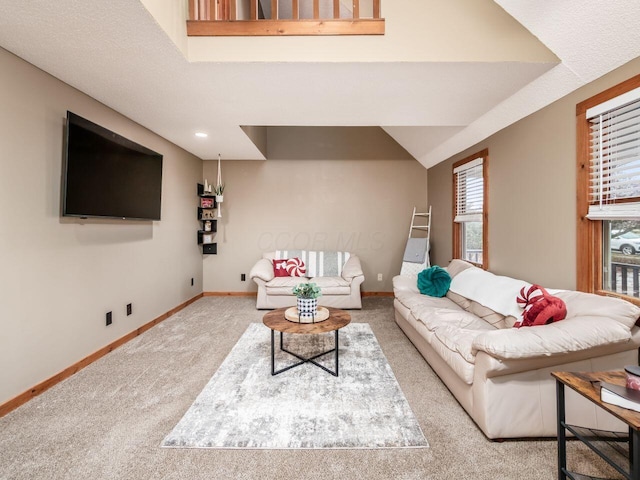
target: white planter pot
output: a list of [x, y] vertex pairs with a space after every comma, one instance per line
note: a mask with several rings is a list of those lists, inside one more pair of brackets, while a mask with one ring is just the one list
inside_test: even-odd
[[313, 319], [317, 313], [318, 299], [297, 298], [297, 304], [298, 314], [300, 321]]
[[223, 197], [225, 196], [221, 195], [216, 195], [215, 198], [217, 203], [222, 203], [223, 201]]

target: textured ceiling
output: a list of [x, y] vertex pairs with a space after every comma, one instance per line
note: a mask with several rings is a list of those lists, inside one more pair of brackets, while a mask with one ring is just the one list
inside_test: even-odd
[[[457, 61], [283, 62], [189, 62], [181, 48], [169, 36], [139, 0], [67, 0], [55, 2], [40, 0], [20, 1], [0, 0], [0, 45], [201, 158], [214, 160], [220, 152], [224, 159], [265, 159], [240, 126], [381, 126], [425, 167], [436, 164], [620, 65], [640, 55], [640, 1], [537, 0], [495, 0], [498, 5], [530, 31], [560, 59], [560, 64], [542, 61]], [[205, 130], [210, 136], [205, 140], [194, 137], [195, 130]]]

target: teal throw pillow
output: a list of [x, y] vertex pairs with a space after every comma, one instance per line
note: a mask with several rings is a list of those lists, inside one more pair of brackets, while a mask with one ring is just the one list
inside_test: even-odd
[[446, 295], [451, 283], [451, 277], [445, 269], [438, 266], [432, 266], [419, 273], [417, 279], [417, 285], [420, 293], [435, 297], [442, 297]]

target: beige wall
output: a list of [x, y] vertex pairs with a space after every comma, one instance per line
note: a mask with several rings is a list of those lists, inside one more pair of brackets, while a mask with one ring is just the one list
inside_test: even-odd
[[[0, 48], [0, 253], [1, 257], [0, 294], [0, 404], [10, 399], [201, 292], [202, 259], [196, 243], [197, 222], [195, 218], [196, 184], [202, 177], [202, 161]], [[84, 220], [60, 217], [60, 193], [64, 122], [68, 109], [164, 155], [163, 176], [162, 220], [158, 222], [103, 220]], [[113, 325], [105, 327], [105, 312], [113, 310]], [[125, 316], [126, 303], [133, 303], [133, 316]], [[195, 277], [196, 286], [190, 287], [190, 278]]]
[[452, 253], [452, 163], [485, 148], [489, 148], [489, 269], [496, 273], [514, 276], [550, 287], [576, 288], [576, 153], [575, 112], [576, 104], [618, 83], [640, 73], [640, 58], [628, 64], [490, 137], [477, 145], [430, 169], [428, 185], [429, 199], [435, 213], [433, 219], [433, 249], [432, 262], [445, 266], [450, 261]]
[[[223, 181], [226, 185], [222, 219], [218, 223], [218, 255], [206, 257], [204, 261], [204, 290], [212, 292], [235, 292], [256, 291], [253, 281], [240, 282], [240, 273], [247, 273], [264, 251], [291, 248], [317, 250], [346, 250], [354, 252], [361, 257], [365, 276], [363, 291], [392, 291], [391, 277], [399, 272], [413, 206], [424, 207], [426, 203], [426, 170], [405, 152], [401, 153], [391, 144], [379, 139], [374, 141], [379, 147], [398, 155], [395, 159], [373, 160], [272, 159], [261, 162], [222, 162]], [[292, 150], [297, 151], [296, 144], [286, 132], [269, 133], [269, 150], [281, 157], [289, 157]], [[349, 148], [349, 144], [340, 142], [338, 136], [331, 135], [335, 151], [331, 153], [327, 147], [324, 152], [328, 158], [340, 157]], [[217, 174], [217, 162], [204, 162], [204, 177], [213, 182]], [[377, 273], [383, 273], [383, 282], [377, 282]], [[353, 137], [362, 139], [360, 131]], [[304, 138], [314, 137], [310, 132]]]

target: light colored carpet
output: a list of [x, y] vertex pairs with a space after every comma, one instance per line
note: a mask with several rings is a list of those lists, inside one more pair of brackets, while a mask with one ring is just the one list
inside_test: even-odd
[[[166, 447], [219, 448], [341, 448], [424, 447], [428, 444], [369, 325], [364, 323], [346, 325], [339, 333], [339, 377], [331, 375], [312, 364], [306, 363], [275, 376], [271, 375], [270, 330], [262, 324], [252, 323], [248, 328], [223, 363], [178, 424], [161, 444]], [[285, 348], [306, 358], [333, 349], [335, 340], [333, 332], [325, 335], [285, 335]], [[276, 334], [276, 364], [278, 368], [297, 363], [299, 359], [279, 350]], [[334, 356], [332, 352], [316, 360], [322, 365], [334, 370]]]
[[[26, 404], [0, 419], [0, 480], [152, 479], [157, 480], [275, 479], [408, 480], [420, 479], [529, 480], [553, 480], [557, 479], [555, 439], [491, 442], [482, 434], [394, 322], [392, 298], [363, 298], [363, 310], [351, 312], [354, 322], [365, 322], [370, 325], [423, 431], [427, 432], [430, 448], [293, 450], [185, 449], [161, 448], [160, 443], [176, 424], [222, 363], [250, 323], [260, 323], [265, 311], [255, 311], [255, 298], [205, 297]], [[619, 478], [578, 441], [571, 441], [568, 450], [569, 468], [596, 476]]]

